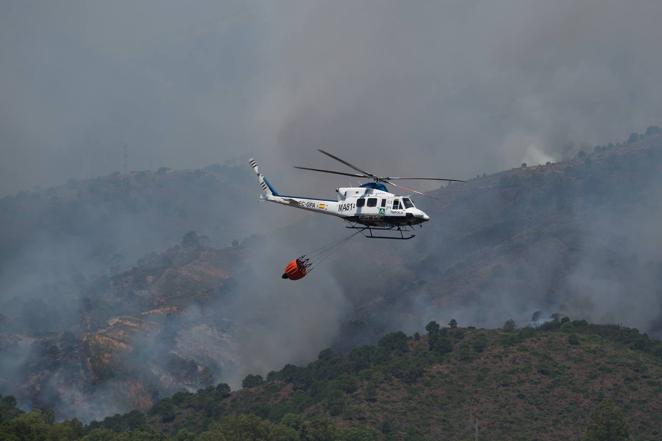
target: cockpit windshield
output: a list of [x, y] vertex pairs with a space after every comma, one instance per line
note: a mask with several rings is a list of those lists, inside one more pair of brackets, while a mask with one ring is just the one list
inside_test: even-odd
[[403, 198], [403, 201], [405, 208], [411, 208], [415, 206], [409, 198]]

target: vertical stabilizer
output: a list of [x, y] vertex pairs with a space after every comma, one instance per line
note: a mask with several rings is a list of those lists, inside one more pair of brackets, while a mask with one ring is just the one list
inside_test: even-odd
[[258, 178], [258, 182], [260, 186], [265, 197], [268, 198], [271, 196], [278, 196], [277, 192], [264, 175], [259, 172], [259, 168], [257, 163], [252, 157], [249, 161], [249, 164], [257, 176]]

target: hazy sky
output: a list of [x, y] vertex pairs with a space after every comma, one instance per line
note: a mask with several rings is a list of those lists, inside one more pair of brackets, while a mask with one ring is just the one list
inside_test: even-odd
[[316, 177], [294, 174], [289, 165], [332, 166], [314, 150], [324, 146], [365, 166], [389, 174], [437, 174], [463, 178], [516, 165], [522, 161], [536, 162], [558, 157], [569, 142], [597, 144], [625, 138], [629, 132], [662, 123], [662, 25], [662, 1], [561, 0], [552, 2], [540, 0], [374, 1], [175, 1], [171, 0], [53, 1], [1, 0], [0, 5], [0, 195], [62, 182], [71, 177], [95, 176], [122, 169], [122, 146], [127, 143], [131, 170], [161, 167], [192, 168], [253, 154], [275, 172], [287, 172], [285, 185], [294, 185], [291, 176], [301, 177], [302, 184], [319, 185]]

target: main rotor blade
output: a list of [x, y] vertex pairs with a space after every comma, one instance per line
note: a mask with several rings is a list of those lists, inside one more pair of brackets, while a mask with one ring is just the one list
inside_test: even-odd
[[426, 196], [424, 193], [414, 189], [406, 187], [406, 186], [396, 184], [387, 180], [384, 180], [382, 181], [397, 188], [402, 188], [408, 191], [424, 196]]
[[370, 176], [363, 174], [348, 173], [322, 169], [310, 168], [308, 167], [294, 166], [294, 168], [299, 169], [319, 172], [332, 174], [348, 176], [362, 178], [366, 178], [370, 177]]
[[357, 171], [363, 174], [367, 177], [378, 178], [377, 176], [371, 173], [365, 171], [343, 160], [336, 156], [321, 149], [318, 149], [319, 152], [337, 161], [338, 161], [352, 169]]
[[396, 184], [393, 182], [386, 180], [382, 181], [386, 183], [395, 187], [404, 189], [411, 192], [418, 194], [424, 197], [432, 199], [439, 200], [438, 198], [411, 188], [404, 186], [400, 184]]
[[423, 180], [436, 181], [457, 182], [465, 182], [464, 180], [454, 179], [441, 178], [433, 177], [386, 177], [381, 179], [390, 180]]

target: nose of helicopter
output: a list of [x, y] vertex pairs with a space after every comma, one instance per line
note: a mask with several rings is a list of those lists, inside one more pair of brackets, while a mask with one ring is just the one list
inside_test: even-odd
[[430, 220], [430, 218], [424, 211], [420, 210], [418, 210], [418, 212], [416, 215], [417, 218], [421, 219], [421, 221], [425, 222]]

